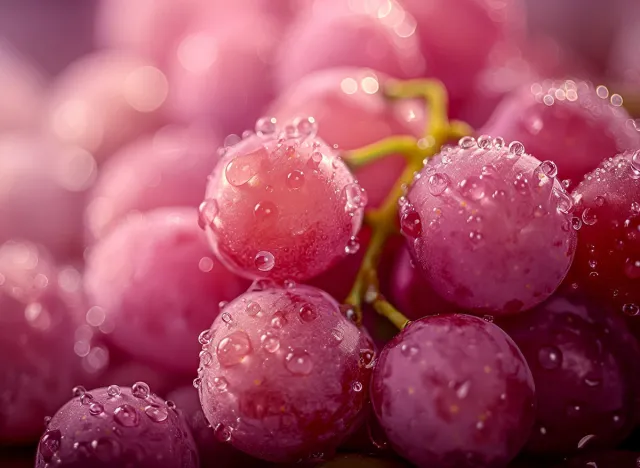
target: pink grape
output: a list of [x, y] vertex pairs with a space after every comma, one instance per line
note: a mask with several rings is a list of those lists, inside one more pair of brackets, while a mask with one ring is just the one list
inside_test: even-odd
[[152, 134], [142, 136], [125, 146], [101, 167], [99, 177], [87, 203], [86, 222], [90, 236], [94, 239], [100, 239], [123, 218], [132, 212], [145, 212], [155, 208], [166, 206], [190, 206], [197, 207], [200, 202], [206, 186], [206, 175], [212, 171], [218, 159], [216, 151], [221, 142], [211, 131], [196, 127], [167, 126]]
[[57, 466], [64, 468], [174, 468], [198, 468], [199, 460], [194, 441], [187, 425], [173, 404], [166, 402], [151, 392], [150, 388], [145, 382], [137, 382], [131, 387], [121, 387], [113, 385], [88, 391], [79, 386], [73, 389], [73, 398], [60, 408], [47, 424], [46, 429], [40, 440], [35, 467], [42, 468]]
[[638, 322], [640, 318], [640, 233], [637, 229], [640, 225], [640, 150], [626, 152], [613, 158], [606, 159], [596, 170], [588, 174], [572, 194], [577, 203], [574, 211], [576, 227], [579, 227], [576, 257], [567, 282], [573, 288], [615, 305], [618, 310], [629, 316], [631, 322]]
[[61, 141], [82, 147], [99, 160], [107, 158], [123, 144], [142, 132], [152, 129], [161, 123], [161, 109], [167, 97], [168, 83], [164, 73], [143, 59], [121, 52], [109, 51], [96, 53], [82, 57], [67, 67], [57, 78], [51, 90], [44, 125], [47, 132]]
[[589, 82], [563, 81], [545, 81], [521, 88], [505, 99], [495, 111], [490, 120], [481, 132], [500, 135], [506, 139], [520, 141], [534, 155], [542, 160], [549, 159], [557, 164], [560, 177], [579, 182], [586, 172], [595, 169], [602, 160], [619, 152], [640, 146], [640, 133], [631, 127], [629, 114], [621, 107], [622, 101], [620, 95], [612, 93], [604, 86], [595, 87]]
[[280, 47], [275, 66], [276, 83], [279, 89], [283, 90], [311, 72], [324, 69], [349, 66], [370, 68], [397, 78], [408, 78], [420, 76], [425, 67], [415, 32], [415, 20], [398, 2], [381, 0], [356, 0], [350, 1], [330, 0], [315, 2], [310, 10], [299, 16], [287, 34]]
[[0, 245], [0, 354], [4, 357], [0, 361], [0, 444], [13, 443], [27, 443], [36, 440], [42, 428], [42, 419], [64, 402], [69, 390], [82, 375], [80, 358], [76, 353], [76, 312], [57, 284], [57, 269], [51, 262], [48, 254], [33, 244], [12, 241]]
[[533, 307], [551, 295], [565, 277], [574, 255], [576, 235], [570, 224], [571, 199], [555, 176], [558, 170], [552, 161], [541, 162], [525, 151], [521, 143], [513, 142], [507, 146], [503, 139], [482, 135], [477, 141], [470, 137], [464, 137], [456, 148], [446, 148], [419, 172], [408, 191], [405, 202], [400, 209], [400, 223], [415, 263], [435, 292], [448, 302], [473, 312], [500, 315], [511, 314]]
[[[387, 76], [366, 68], [338, 68], [314, 72], [302, 78], [284, 91], [270, 107], [269, 113], [279, 121], [288, 121], [298, 117], [313, 117], [318, 125], [318, 135], [330, 145], [337, 145], [339, 149], [345, 151], [357, 149], [394, 135], [410, 135], [421, 138], [425, 129], [425, 105], [419, 100], [408, 100], [390, 101], [383, 96], [383, 88], [388, 80]], [[358, 169], [356, 175], [361, 185], [367, 190], [370, 206], [379, 206], [389, 192], [404, 167], [404, 159], [399, 155], [392, 155]]]
[[315, 123], [309, 119], [301, 119], [277, 128], [274, 119], [265, 118], [258, 121], [256, 131], [234, 145], [225, 149], [226, 153], [219, 161], [209, 180], [205, 198], [200, 208], [201, 220], [216, 256], [233, 272], [249, 278], [269, 277], [273, 279], [306, 280], [325, 271], [348, 253], [362, 222], [366, 194], [333, 149], [315, 135], [317, 130]]
[[622, 320], [599, 306], [578, 297], [555, 294], [551, 299], [528, 313], [503, 319], [499, 323], [517, 344], [526, 358], [534, 377], [537, 399], [536, 426], [527, 445], [528, 452], [540, 455], [562, 455], [571, 453], [583, 448], [613, 447], [627, 436], [637, 421], [640, 399], [637, 394], [640, 356], [640, 349]]
[[203, 346], [198, 377], [194, 383], [199, 389], [203, 409], [219, 440], [230, 442], [235, 447], [255, 457], [274, 462], [293, 462], [301, 459], [314, 460], [331, 454], [350, 434], [361, 419], [367, 396], [368, 384], [376, 353], [370, 339], [341, 314], [338, 303], [321, 290], [309, 286], [263, 287], [259, 281], [256, 287], [229, 303], [210, 328], [199, 336]]
[[220, 302], [234, 298], [246, 288], [245, 282], [226, 271], [221, 264], [213, 260], [204, 235], [197, 225], [197, 212], [195, 208], [165, 208], [152, 211], [129, 219], [94, 246], [88, 259], [84, 280], [90, 304], [103, 312], [103, 324], [108, 324], [112, 330], [109, 335], [110, 341], [129, 354], [142, 360], [179, 372], [189, 372], [196, 368], [198, 346], [196, 341], [199, 331], [210, 324], [218, 313]]
[[440, 468], [488, 467], [503, 467], [514, 458], [526, 441], [533, 425], [535, 401], [533, 378], [524, 358], [514, 343], [500, 328], [482, 319], [462, 314], [425, 317], [411, 323], [382, 350], [372, 378], [371, 397], [376, 414], [395, 451], [417, 466]]
[[84, 206], [84, 193], [94, 180], [96, 171], [95, 160], [85, 151], [75, 147], [68, 147], [37, 135], [5, 133], [0, 136], [0, 208], [0, 242], [16, 238], [25, 238], [44, 245], [60, 261], [68, 261], [81, 255], [83, 246], [82, 231], [82, 214]]

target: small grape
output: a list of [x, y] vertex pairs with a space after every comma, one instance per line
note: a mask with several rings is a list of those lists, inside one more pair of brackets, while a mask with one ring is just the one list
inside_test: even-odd
[[417, 466], [444, 468], [456, 468], [486, 466], [505, 466], [518, 452], [527, 440], [534, 421], [534, 385], [531, 373], [522, 355], [511, 339], [495, 325], [479, 318], [458, 314], [441, 316], [429, 316], [411, 323], [382, 350], [372, 380], [371, 397], [376, 414], [392, 445], [399, 454]]
[[197, 468], [199, 464], [195, 443], [187, 425], [177, 411], [156, 395], [149, 392], [149, 387], [140, 381], [133, 387], [118, 387], [100, 388], [89, 391], [82, 389], [53, 416], [40, 440], [35, 464], [36, 468], [44, 468], [52, 465], [61, 467], [130, 468], [138, 467]]
[[188, 372], [195, 367], [198, 349], [197, 337], [200, 331], [209, 325], [218, 312], [218, 303], [222, 300], [229, 300], [244, 290], [247, 284], [230, 273], [218, 262], [212, 258], [204, 235], [197, 225], [197, 211], [193, 208], [161, 208], [129, 219], [94, 246], [88, 260], [84, 281], [90, 303], [104, 310], [104, 323], [110, 327], [109, 340], [132, 356], [177, 371]]
[[[270, 119], [261, 119], [257, 125], [258, 134], [252, 134], [228, 149], [210, 177], [205, 200], [201, 206], [201, 220], [216, 256], [232, 271], [250, 278], [267, 277], [280, 280], [289, 279], [300, 281], [318, 275], [347, 255], [346, 247], [357, 234], [362, 222], [363, 209], [367, 201], [366, 192], [360, 187], [336, 152], [313, 134], [313, 127], [296, 121], [276, 127]], [[313, 159], [315, 152], [324, 154], [318, 166]]]
[[[202, 347], [208, 358], [201, 361], [200, 379], [197, 384], [203, 409], [218, 438], [255, 457], [276, 462], [288, 462], [330, 456], [337, 446], [347, 438], [360, 420], [366, 400], [369, 378], [376, 357], [371, 340], [342, 314], [337, 303], [321, 290], [306, 285], [287, 288], [270, 287], [251, 290], [229, 303], [224, 310], [233, 318], [229, 325], [217, 317], [210, 331], [211, 339]], [[248, 311], [249, 304], [260, 305], [260, 312], [254, 315]]]
[[528, 452], [540, 455], [565, 455], [581, 449], [613, 447], [627, 436], [635, 424], [640, 401], [637, 396], [640, 355], [639, 347], [621, 319], [595, 304], [578, 297], [555, 294], [551, 299], [529, 312], [513, 317], [504, 318], [498, 322], [522, 350], [534, 377], [537, 399], [536, 426], [527, 445]]
[[560, 177], [579, 182], [586, 173], [596, 168], [603, 158], [640, 145], [640, 133], [629, 127], [630, 116], [615, 99], [616, 95], [603, 86], [594, 87], [590, 82], [568, 80], [564, 81], [546, 81], [529, 84], [515, 91], [501, 103], [481, 132], [500, 135], [509, 140], [517, 140], [523, 143], [529, 152], [541, 160], [552, 160], [557, 164]]
[[400, 208], [400, 223], [416, 266], [436, 292], [453, 304], [478, 313], [495, 315], [512, 314], [535, 306], [553, 293], [566, 275], [574, 255], [576, 232], [570, 227], [572, 200], [555, 177], [556, 167], [551, 161], [541, 162], [525, 152], [524, 146], [518, 142], [494, 144], [496, 140], [484, 135], [477, 142], [471, 137], [463, 138], [458, 146], [441, 152], [420, 172], [409, 189], [406, 203]]

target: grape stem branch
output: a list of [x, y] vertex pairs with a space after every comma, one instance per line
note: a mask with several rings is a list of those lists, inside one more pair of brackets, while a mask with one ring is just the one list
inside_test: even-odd
[[353, 308], [356, 324], [362, 324], [362, 302], [370, 304], [377, 313], [385, 317], [399, 329], [404, 328], [410, 321], [380, 293], [379, 280], [377, 271], [384, 246], [389, 237], [398, 231], [398, 200], [404, 195], [406, 188], [412, 181], [415, 173], [448, 142], [469, 134], [473, 131], [466, 123], [459, 121], [449, 121], [447, 111], [447, 92], [442, 83], [436, 80], [421, 80], [395, 81], [388, 82], [384, 90], [386, 97], [390, 99], [404, 99], [423, 98], [427, 104], [426, 123], [424, 136], [419, 139], [412, 136], [393, 136], [364, 147], [347, 152], [345, 159], [352, 168], [358, 168], [393, 154], [401, 154], [405, 159], [407, 165], [380, 207], [366, 210], [365, 215], [365, 223], [372, 229], [372, 235], [352, 288], [345, 302]]

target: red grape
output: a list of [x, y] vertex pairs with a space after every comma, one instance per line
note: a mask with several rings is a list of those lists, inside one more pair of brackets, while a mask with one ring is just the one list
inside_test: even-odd
[[498, 327], [480, 318], [459, 314], [426, 317], [411, 323], [382, 350], [372, 378], [371, 398], [377, 417], [396, 451], [408, 460], [419, 466], [438, 468], [502, 467], [515, 457], [528, 438], [534, 419], [534, 385], [531, 373], [522, 355], [511, 339]]
[[304, 118], [276, 129], [273, 119], [260, 119], [256, 127], [257, 134], [252, 133], [235, 145], [228, 148], [210, 178], [205, 199], [201, 206], [201, 223], [206, 229], [209, 239], [218, 258], [232, 271], [250, 278], [266, 276], [276, 279], [305, 280], [325, 271], [348, 253], [361, 224], [366, 195], [335, 151], [315, 136], [316, 126], [313, 120]]
[[515, 141], [507, 147], [502, 139], [482, 136], [476, 141], [470, 137], [464, 137], [456, 148], [447, 148], [426, 165], [416, 177], [400, 210], [400, 222], [416, 265], [436, 292], [455, 305], [478, 313], [509, 314], [533, 307], [552, 294], [565, 276], [573, 258], [576, 234], [570, 224], [571, 199], [555, 176], [557, 171], [552, 161], [541, 162], [525, 152], [521, 143]]
[[32, 244], [17, 242], [8, 242], [0, 245], [0, 357], [0, 444], [30, 442], [36, 439], [42, 428], [43, 418], [64, 402], [69, 390], [82, 375], [80, 359], [76, 353], [76, 312], [56, 283], [57, 269], [50, 262], [47, 254]]
[[144, 136], [124, 147], [100, 168], [100, 174], [89, 201], [86, 216], [86, 222], [91, 236], [95, 239], [100, 238], [119, 221], [131, 212], [138, 213], [165, 206], [198, 206], [206, 185], [206, 175], [212, 171], [218, 158], [215, 152], [221, 141], [209, 131], [194, 127], [186, 128], [168, 126], [151, 135]]
[[178, 371], [189, 372], [196, 368], [198, 347], [196, 339], [200, 330], [209, 325], [218, 313], [220, 302], [232, 299], [245, 289], [245, 282], [230, 273], [212, 258], [204, 235], [197, 225], [197, 212], [195, 208], [164, 208], [130, 218], [95, 245], [90, 254], [85, 274], [85, 285], [90, 304], [99, 309], [101, 326], [110, 328], [109, 339], [120, 348], [140, 359]]
[[537, 399], [536, 426], [526, 448], [531, 453], [563, 455], [585, 447], [612, 447], [627, 436], [636, 423], [640, 400], [637, 396], [640, 371], [640, 349], [621, 319], [596, 305], [577, 297], [556, 295], [529, 313], [503, 319], [500, 324], [522, 350], [534, 377]]
[[197, 451], [188, 427], [174, 405], [151, 393], [149, 386], [143, 382], [137, 382], [130, 388], [113, 385], [88, 392], [82, 387], [74, 387], [73, 392], [74, 397], [58, 410], [48, 423], [39, 443], [35, 468], [46, 468], [52, 466], [67, 468], [197, 468], [199, 464]]
[[573, 196], [577, 203], [575, 208], [576, 226], [581, 226], [578, 232], [578, 246], [575, 259], [568, 280], [572, 287], [614, 304], [634, 321], [640, 316], [640, 198], [640, 151], [631, 151], [606, 160], [594, 171], [587, 175], [574, 191]]
[[611, 94], [605, 86], [594, 87], [590, 82], [560, 81], [547, 81], [532, 84], [514, 92], [500, 104], [482, 131], [491, 134], [498, 134], [509, 140], [518, 140], [534, 155], [542, 160], [549, 159], [557, 164], [560, 177], [579, 182], [586, 172], [594, 169], [605, 158], [622, 151], [640, 146], [640, 133], [630, 126], [630, 115], [621, 107], [622, 99], [618, 94]]
[[306, 286], [296, 286], [283, 288], [267, 287], [263, 290], [259, 285], [228, 304], [209, 330], [205, 330], [199, 337], [203, 346], [198, 377], [195, 383], [199, 388], [203, 409], [218, 438], [253, 456], [274, 462], [292, 462], [302, 459], [317, 459], [329, 454], [350, 435], [361, 418], [376, 353], [370, 339], [341, 314], [338, 303], [321, 290]]
[[311, 72], [328, 68], [349, 66], [370, 68], [397, 78], [418, 77], [424, 70], [424, 60], [420, 52], [415, 30], [415, 19], [394, 0], [330, 0], [328, 1], [316, 1], [310, 11], [301, 15], [289, 31], [280, 47], [276, 68], [276, 79], [278, 87], [282, 90]]
[[[384, 97], [382, 88], [388, 77], [369, 69], [347, 68], [339, 68], [314, 72], [302, 78], [286, 90], [270, 107], [269, 115], [273, 115], [278, 121], [288, 121], [298, 117], [313, 117], [318, 125], [318, 135], [330, 145], [337, 145], [340, 150], [353, 150], [393, 135], [411, 135], [421, 138], [425, 127], [425, 105], [418, 100], [408, 100], [390, 101]], [[367, 191], [370, 206], [376, 207], [380, 205], [399, 176], [404, 166], [404, 159], [399, 155], [392, 155], [358, 169], [356, 175], [360, 183]]]

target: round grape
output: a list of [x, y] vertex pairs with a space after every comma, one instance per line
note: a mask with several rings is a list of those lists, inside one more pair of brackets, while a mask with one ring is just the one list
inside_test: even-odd
[[527, 445], [527, 452], [544, 455], [562, 455], [594, 447], [613, 447], [627, 436], [636, 423], [640, 400], [637, 396], [640, 356], [638, 345], [620, 318], [594, 304], [577, 297], [554, 295], [551, 299], [528, 313], [503, 319], [499, 323], [522, 350], [534, 377], [537, 399], [536, 426]]
[[398, 453], [417, 466], [438, 468], [489, 467], [505, 466], [519, 451], [525, 443], [533, 426], [535, 401], [533, 378], [523, 356], [513, 342], [500, 328], [482, 319], [462, 314], [426, 317], [411, 323], [382, 350], [372, 378], [371, 397], [376, 414], [391, 443]]
[[48, 423], [39, 443], [35, 467], [42, 468], [53, 466], [64, 468], [80, 468], [89, 466], [97, 468], [197, 468], [199, 464], [197, 451], [188, 427], [174, 406], [151, 393], [150, 387], [145, 382], [137, 382], [131, 387], [110, 386], [87, 391], [82, 387], [74, 387], [72, 399], [62, 406]]
[[522, 144], [514, 142], [508, 145], [501, 139], [482, 135], [477, 141], [470, 137], [464, 137], [456, 148], [446, 148], [418, 173], [407, 194], [405, 203], [400, 207], [400, 223], [416, 265], [436, 292], [452, 304], [479, 313], [500, 315], [515, 313], [535, 306], [553, 293], [566, 275], [574, 255], [576, 235], [570, 224], [572, 200], [556, 177], [557, 169], [552, 161], [541, 162], [525, 152]]
[[288, 462], [318, 459], [329, 455], [349, 436], [361, 419], [366, 401], [369, 381], [375, 358], [374, 343], [351, 322], [341, 314], [338, 303], [321, 290], [306, 286], [278, 288], [267, 286], [264, 290], [259, 281], [254, 288], [228, 304], [225, 309], [226, 317], [219, 316], [211, 328], [199, 335], [203, 346], [198, 377], [195, 382], [199, 389], [203, 409], [218, 438], [255, 457], [276, 462]]
[[258, 120], [256, 131], [234, 145], [226, 148], [226, 154], [218, 163], [209, 181], [204, 202], [200, 206], [201, 223], [205, 228], [214, 251], [219, 259], [232, 271], [250, 278], [269, 277], [275, 279], [305, 280], [325, 271], [347, 254], [346, 249], [356, 236], [361, 225], [367, 194], [357, 183], [344, 163], [332, 148], [315, 136], [316, 126], [313, 120], [302, 119], [277, 128], [272, 118]]
[[231, 274], [218, 262], [212, 258], [204, 235], [197, 225], [197, 212], [195, 208], [165, 208], [152, 211], [127, 220], [94, 246], [88, 260], [84, 280], [90, 304], [103, 310], [103, 322], [110, 327], [109, 340], [128, 353], [143, 360], [161, 365], [165, 368], [186, 372], [192, 371], [196, 367], [198, 347], [197, 336], [204, 327], [209, 326], [219, 311], [219, 303], [234, 298], [246, 288], [245, 282]]

